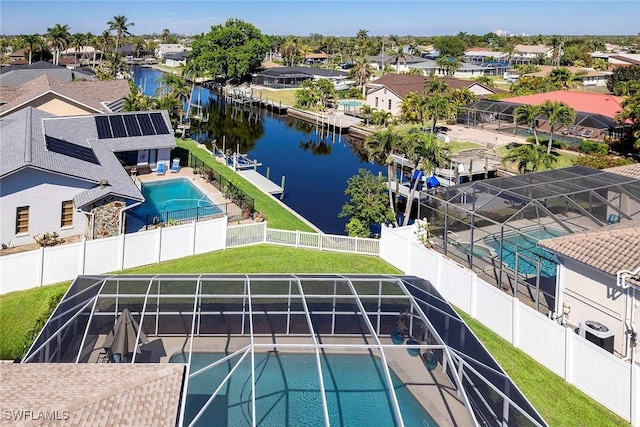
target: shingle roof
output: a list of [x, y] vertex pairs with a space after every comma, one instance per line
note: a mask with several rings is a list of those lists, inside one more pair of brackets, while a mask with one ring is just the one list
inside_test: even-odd
[[274, 77], [283, 77], [295, 75], [302, 75], [326, 77], [345, 77], [348, 75], [343, 71], [330, 70], [313, 67], [303, 67], [276, 67], [267, 69], [259, 72], [258, 75], [264, 75]]
[[640, 266], [640, 220], [625, 222], [591, 231], [568, 235], [561, 237], [539, 241], [538, 245], [555, 253], [575, 260], [614, 276], [619, 271], [624, 269], [632, 270]]
[[[181, 364], [99, 364], [0, 364], [0, 396], [0, 408], [3, 415], [0, 419], [0, 425], [20, 425], [15, 419], [19, 415], [15, 411], [33, 411], [21, 425], [37, 426], [113, 426], [118, 425], [141, 426], [175, 426], [179, 413], [185, 366]], [[58, 420], [42, 419], [37, 420], [37, 414], [57, 416]]]
[[547, 101], [564, 102], [576, 111], [595, 114], [599, 114], [610, 118], [614, 118], [617, 112], [622, 109], [621, 105], [622, 99], [621, 97], [605, 94], [581, 92], [577, 92], [566, 90], [555, 91], [502, 99], [503, 102], [508, 102], [520, 104], [536, 105], [540, 105]]
[[640, 163], [634, 163], [634, 164], [622, 166], [615, 167], [604, 169], [604, 171], [624, 176], [633, 178], [640, 179]]
[[77, 103], [94, 112], [112, 112], [104, 105], [125, 98], [130, 94], [130, 88], [128, 82], [124, 80], [98, 81], [72, 81], [64, 83], [52, 78], [45, 74], [38, 77], [17, 87], [0, 87], [0, 99], [4, 104], [0, 106], [0, 115], [5, 115], [21, 107], [26, 103], [48, 94], [54, 94], [61, 98], [66, 98]]
[[73, 80], [76, 74], [82, 74], [82, 78], [93, 80], [96, 79], [95, 75], [83, 68], [69, 69], [63, 66], [55, 65], [45, 61], [41, 61], [26, 65], [10, 65], [6, 67], [0, 67], [0, 86], [19, 86], [40, 76], [46, 75], [61, 82], [69, 82]]
[[[423, 93], [425, 83], [433, 80], [433, 77], [428, 77], [405, 74], [387, 74], [372, 82], [371, 85], [378, 85], [386, 87], [401, 98], [403, 98], [411, 92], [416, 93]], [[468, 88], [478, 83], [473, 81], [456, 79], [454, 78], [438, 78], [452, 88], [455, 89]], [[496, 90], [482, 86], [491, 92], [496, 92]], [[373, 89], [374, 91], [378, 89]]]
[[[154, 135], [99, 139], [95, 116], [55, 117], [50, 114], [29, 107], [0, 119], [3, 132], [2, 144], [0, 144], [0, 178], [26, 167], [49, 171], [78, 179], [87, 190], [75, 196], [74, 203], [78, 209], [108, 194], [120, 196], [131, 200], [140, 201], [144, 200], [142, 195], [113, 152], [160, 148], [172, 148], [176, 145], [173, 133]], [[172, 129], [167, 112], [161, 111], [162, 117], [168, 129]], [[106, 189], [95, 190], [102, 179], [108, 182]], [[61, 149], [56, 150], [47, 145], [47, 138]], [[146, 114], [141, 112], [115, 114], [113, 115]]]

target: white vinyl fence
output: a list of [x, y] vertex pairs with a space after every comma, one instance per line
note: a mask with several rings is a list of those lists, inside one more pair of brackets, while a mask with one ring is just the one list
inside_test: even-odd
[[368, 239], [294, 231], [268, 229], [266, 222], [227, 227], [227, 218], [223, 217], [205, 221], [160, 228], [112, 237], [47, 248], [0, 257], [0, 294], [72, 280], [79, 274], [101, 274], [223, 249], [261, 243], [268, 243], [303, 248], [378, 255], [380, 241], [376, 239]]
[[412, 226], [392, 229], [383, 227], [380, 243], [380, 256], [406, 274], [418, 276], [431, 282], [447, 301], [463, 310], [546, 367], [635, 426], [640, 426], [640, 367], [624, 361], [582, 338], [571, 329], [560, 325], [478, 277], [473, 271], [432, 250], [427, 249], [415, 239]]

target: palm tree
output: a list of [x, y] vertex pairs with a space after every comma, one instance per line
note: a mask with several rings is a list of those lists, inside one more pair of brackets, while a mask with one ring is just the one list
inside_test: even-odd
[[282, 45], [280, 51], [282, 56], [285, 61], [289, 66], [293, 66], [295, 59], [298, 54], [298, 49], [297, 44], [294, 39], [289, 39]]
[[400, 107], [403, 118], [407, 121], [412, 122], [418, 122], [421, 124], [421, 128], [424, 129], [425, 116], [427, 115], [427, 106], [429, 102], [429, 96], [413, 93], [409, 93], [403, 99]]
[[447, 57], [441, 56], [436, 59], [436, 64], [444, 70], [447, 76], [452, 76], [462, 64], [462, 62], [459, 58], [453, 57]]
[[539, 145], [524, 144], [512, 149], [503, 157], [502, 161], [504, 164], [515, 162], [520, 173], [531, 172], [535, 172], [539, 170], [552, 168], [557, 161], [557, 153], [553, 152], [554, 153], [547, 152], [544, 147]]
[[360, 108], [360, 113], [361, 117], [365, 120], [365, 125], [369, 125], [368, 124], [374, 112], [374, 108], [367, 104], [363, 104]]
[[426, 105], [426, 111], [428, 116], [432, 121], [432, 126], [431, 130], [433, 134], [436, 128], [437, 120], [446, 119], [451, 115], [454, 104], [452, 99], [448, 96], [444, 94], [435, 94], [430, 97]]
[[583, 71], [574, 73], [568, 69], [564, 67], [560, 67], [555, 69], [550, 72], [548, 78], [551, 83], [555, 86], [561, 88], [559, 89], [567, 90], [581, 86], [583, 83], [582, 79], [587, 73]]
[[365, 146], [369, 155], [369, 161], [382, 160], [387, 167], [387, 179], [389, 183], [393, 181], [396, 185], [395, 192], [389, 191], [389, 201], [390, 207], [395, 213], [396, 203], [396, 199], [395, 195], [398, 194], [398, 189], [399, 183], [395, 177], [393, 168], [394, 162], [392, 155], [400, 150], [404, 142], [402, 135], [396, 129], [391, 128], [376, 132], [368, 136], [365, 141]]
[[426, 80], [423, 87], [424, 92], [426, 95], [443, 94], [445, 93], [450, 89], [447, 83], [437, 77], [433, 77], [433, 78]]
[[115, 52], [118, 49], [120, 41], [122, 37], [130, 36], [131, 34], [128, 29], [136, 24], [127, 22], [127, 18], [123, 15], [117, 15], [111, 20], [107, 22], [109, 32], [110, 31], [115, 31], [116, 35]]
[[633, 135], [636, 139], [634, 146], [636, 149], [640, 148], [640, 92], [636, 92], [634, 95], [626, 97], [621, 103], [622, 109], [616, 115], [616, 121], [621, 124], [628, 122], [631, 122], [633, 127]]
[[370, 65], [366, 58], [363, 57], [356, 59], [354, 67], [353, 66], [352, 71], [356, 84], [361, 87], [364, 95], [365, 93], [365, 85], [372, 73]]
[[495, 83], [493, 79], [487, 75], [482, 75], [480, 76], [473, 79], [473, 80], [478, 83], [490, 88], [494, 88], [496, 87]]
[[113, 37], [112, 36], [108, 30], [104, 30], [99, 37], [98, 41], [101, 48], [102, 53], [101, 54], [101, 59], [104, 58], [105, 54], [109, 49], [113, 41]]
[[33, 64], [32, 63], [32, 55], [34, 48], [34, 46], [40, 43], [41, 39], [39, 35], [37, 34], [34, 34], [30, 35], [23, 35], [21, 36], [22, 40], [22, 42], [29, 46], [29, 65]]
[[74, 65], [77, 65], [78, 58], [78, 54], [82, 49], [83, 51], [85, 40], [85, 35], [81, 33], [76, 33], [71, 36], [71, 42], [72, 46], [74, 49]]
[[67, 47], [70, 41], [69, 25], [56, 24], [51, 28], [47, 28], [47, 35], [54, 50], [54, 64], [58, 66], [59, 60], [59, 52]]
[[405, 67], [407, 63], [406, 56], [402, 47], [403, 46], [399, 46], [397, 50], [396, 52], [395, 50], [393, 57], [391, 61], [392, 62], [394, 63], [396, 68], [396, 72], [399, 72], [399, 69], [400, 63], [404, 63]]
[[171, 34], [169, 29], [165, 28], [166, 29], [163, 29], [161, 34], [161, 38], [164, 44], [167, 40], [170, 35]]
[[356, 41], [360, 50], [360, 56], [364, 56], [364, 49], [366, 46], [368, 38], [368, 30], [361, 29], [357, 31], [356, 37]]
[[563, 102], [545, 101], [540, 107], [541, 114], [546, 115], [550, 128], [550, 138], [548, 142], [547, 153], [551, 153], [555, 128], [558, 123], [567, 126], [574, 124], [576, 117], [576, 111]]
[[541, 113], [540, 107], [535, 105], [525, 105], [518, 106], [514, 111], [514, 120], [518, 123], [524, 121], [531, 130], [535, 139], [536, 145], [539, 145], [539, 141], [536, 129], [537, 127], [537, 120]]
[[[404, 141], [403, 148], [405, 156], [409, 161], [412, 166], [411, 176], [414, 177], [418, 171], [422, 171], [428, 174], [432, 173], [438, 167], [442, 167], [450, 160], [448, 151], [438, 140], [433, 133], [426, 134], [414, 128], [407, 133], [403, 139]], [[403, 227], [408, 224], [419, 179], [415, 179], [407, 199], [404, 215]]]

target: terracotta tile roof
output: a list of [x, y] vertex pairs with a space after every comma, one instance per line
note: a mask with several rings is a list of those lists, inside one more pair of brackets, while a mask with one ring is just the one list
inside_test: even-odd
[[560, 68], [564, 68], [568, 69], [571, 73], [584, 73], [583, 75], [586, 77], [594, 77], [601, 76], [603, 77], [609, 75], [610, 73], [594, 70], [596, 69], [581, 68], [583, 67], [567, 66], [559, 67], [548, 65], [537, 65], [540, 69], [540, 71], [532, 73], [527, 73], [523, 75], [537, 77], [545, 77], [549, 75], [554, 69]]
[[502, 101], [521, 104], [536, 105], [540, 105], [547, 101], [563, 102], [577, 111], [582, 112], [602, 115], [610, 118], [614, 118], [617, 112], [621, 110], [622, 97], [615, 96], [606, 94], [579, 92], [564, 90], [556, 91], [502, 99]]
[[[387, 74], [369, 84], [374, 92], [376, 85], [385, 86], [401, 98], [403, 98], [411, 92], [416, 93], [423, 93], [424, 85], [427, 82], [433, 80], [433, 77], [428, 77], [405, 74]], [[438, 78], [454, 89], [468, 88], [478, 83], [474, 81], [451, 78]], [[486, 89], [493, 92], [497, 92], [497, 90], [483, 86]]]
[[628, 165], [615, 167], [604, 169], [604, 171], [636, 179], [640, 179], [640, 163], [635, 163]]
[[89, 107], [97, 112], [106, 113], [110, 111], [102, 104], [127, 97], [131, 91], [127, 80], [95, 81], [74, 81], [63, 83], [46, 75], [42, 75], [17, 87], [5, 86], [0, 88], [0, 99], [4, 104], [0, 106], [0, 116], [12, 111], [23, 104], [48, 93], [56, 93]]
[[[50, 426], [107, 426], [120, 425], [143, 426], [175, 426], [179, 411], [185, 366], [180, 364], [4, 364], [0, 365], [0, 393], [1, 425]], [[21, 424], [6, 414], [14, 414], [14, 411], [35, 411]], [[36, 419], [38, 414], [52, 416], [57, 416], [58, 420]]]
[[538, 245], [562, 256], [570, 258], [614, 276], [619, 271], [624, 269], [632, 270], [640, 266], [640, 220], [624, 222], [587, 232], [573, 234], [561, 237], [539, 241]]

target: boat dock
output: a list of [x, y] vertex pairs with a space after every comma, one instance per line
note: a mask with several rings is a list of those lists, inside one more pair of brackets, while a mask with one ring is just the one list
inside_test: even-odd
[[330, 114], [312, 112], [291, 107], [287, 111], [287, 115], [299, 119], [324, 127], [331, 129], [335, 132], [341, 132], [347, 130], [352, 126], [361, 122], [361, 119], [355, 117], [346, 115], [342, 112], [328, 113]]
[[275, 112], [279, 114], [286, 114], [289, 107], [285, 105], [283, 105], [281, 101], [276, 101], [270, 100], [262, 95], [262, 91], [251, 88], [238, 88], [228, 87], [221, 87], [220, 91], [223, 96], [234, 104], [245, 106], [258, 106]]
[[274, 195], [283, 193], [284, 189], [280, 186], [276, 184], [262, 175], [258, 172], [254, 170], [248, 169], [250, 170], [241, 170], [236, 172], [256, 187], [262, 191], [268, 194]]

